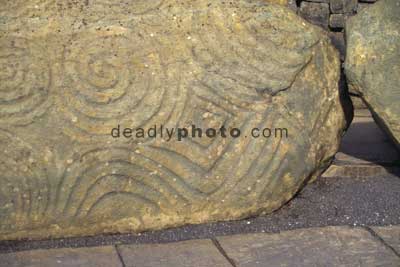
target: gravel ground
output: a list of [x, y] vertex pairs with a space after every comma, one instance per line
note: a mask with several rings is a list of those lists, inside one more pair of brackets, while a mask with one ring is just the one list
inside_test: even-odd
[[60, 239], [40, 241], [10, 241], [0, 242], [0, 252], [8, 252], [44, 248], [74, 247], [145, 243], [162, 243], [192, 239], [211, 238], [218, 236], [247, 233], [268, 232], [276, 232], [301, 228], [342, 225], [361, 226], [359, 225], [377, 226], [396, 225], [400, 224], [400, 170], [385, 177], [361, 178], [321, 178], [314, 183], [308, 186], [295, 198], [281, 209], [272, 214], [239, 221], [213, 223], [198, 225], [191, 225], [167, 230], [138, 234], [108, 235], [91, 237]]

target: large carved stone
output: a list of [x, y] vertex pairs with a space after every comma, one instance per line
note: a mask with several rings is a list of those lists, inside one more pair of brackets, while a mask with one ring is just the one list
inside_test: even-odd
[[365, 9], [356, 16], [350, 19], [347, 24], [346, 31], [348, 47], [345, 68], [349, 83], [352, 90], [360, 93], [365, 101], [370, 107], [378, 124], [390, 135], [397, 146], [400, 149], [400, 66], [400, 2], [397, 0], [381, 0], [370, 7]]
[[[180, 1], [176, 0], [110, 1], [42, 1], [8, 1], [1, 8], [3, 23], [0, 27], [0, 151], [0, 239], [60, 237], [157, 229], [191, 223], [236, 219], [278, 209], [311, 179], [315, 178], [326, 167], [337, 150], [345, 124], [338, 91], [340, 64], [338, 54], [321, 30], [309, 24], [286, 8], [257, 1]], [[238, 138], [206, 138], [184, 138], [181, 142], [174, 138], [113, 138], [110, 133], [114, 127], [149, 129], [155, 125], [167, 127], [191, 127], [192, 123], [201, 128], [240, 128], [242, 135]], [[281, 135], [271, 138], [251, 138], [250, 133], [253, 128], [287, 129], [288, 136]]]

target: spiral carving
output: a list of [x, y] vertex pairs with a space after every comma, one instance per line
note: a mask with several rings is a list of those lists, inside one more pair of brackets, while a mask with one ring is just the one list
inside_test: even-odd
[[25, 125], [33, 122], [36, 118], [41, 116], [45, 113], [49, 106], [49, 90], [51, 83], [51, 71], [42, 49], [36, 44], [22, 38], [5, 38], [0, 40], [0, 125]]
[[86, 32], [73, 41], [71, 46], [66, 49], [64, 71], [65, 77], [63, 87], [60, 91], [61, 111], [69, 123], [73, 124], [71, 136], [79, 138], [92, 138], [108, 135], [113, 127], [119, 124], [131, 127], [145, 126], [156, 123], [163, 123], [169, 120], [175, 111], [175, 103], [181, 99], [182, 94], [178, 91], [179, 86], [165, 85], [170, 82], [171, 78], [163, 61], [163, 56], [156, 46], [152, 44], [150, 34], [145, 34], [149, 37], [130, 39], [134, 33], [126, 34], [127, 29], [118, 27], [103, 31], [96, 31], [94, 39], [92, 32]]

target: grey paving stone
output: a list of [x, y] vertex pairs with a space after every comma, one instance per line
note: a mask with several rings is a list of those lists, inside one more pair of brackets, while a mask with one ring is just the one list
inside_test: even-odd
[[279, 266], [297, 266], [295, 267], [308, 266], [394, 266], [398, 267], [400, 258], [391, 250], [386, 247], [366, 230], [346, 227], [329, 227], [325, 228], [317, 228], [284, 232], [279, 234], [263, 234], [242, 235], [219, 238], [219, 241], [229, 257], [233, 260], [238, 267]]
[[374, 163], [383, 164], [381, 163], [390, 164], [396, 164], [399, 160], [399, 154], [395, 148], [394, 144], [390, 140], [386, 134], [377, 126], [372, 117], [360, 117], [356, 116], [353, 121], [353, 122], [343, 139], [341, 144], [340, 151], [336, 156], [336, 160], [340, 162], [344, 162], [348, 164], [365, 164]]
[[19, 252], [6, 254], [0, 254], [0, 266], [15, 267], [90, 267], [122, 267], [122, 264], [114, 247], [110, 246], [105, 247], [85, 248], [68, 249], [70, 248], [60, 249], [36, 250]]
[[343, 165], [338, 165], [332, 164], [328, 169], [328, 170], [323, 173], [322, 178], [334, 178], [338, 177], [343, 178], [365, 178], [382, 177], [386, 177], [394, 173], [400, 173], [400, 168], [396, 167], [385, 167], [378, 165], [355, 165], [351, 164]]
[[355, 109], [354, 112], [354, 117], [366, 117], [371, 118], [372, 116], [370, 111], [365, 107], [366, 108]]
[[396, 225], [398, 226], [377, 227], [372, 227], [373, 231], [374, 231], [390, 246], [397, 251], [398, 254], [400, 254], [400, 225]]
[[187, 241], [175, 243], [163, 244], [135, 245], [128, 245], [118, 246], [126, 267], [210, 267], [231, 267], [229, 262], [218, 250], [214, 245], [211, 240], [193, 240], [191, 241]]

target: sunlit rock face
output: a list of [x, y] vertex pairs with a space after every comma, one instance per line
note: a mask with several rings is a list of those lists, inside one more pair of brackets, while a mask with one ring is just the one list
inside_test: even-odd
[[[338, 147], [345, 123], [338, 92], [340, 69], [338, 54], [323, 31], [309, 24], [284, 7], [260, 1], [180, 1], [176, 0], [110, 1], [105, 0], [73, 1], [18, 1], [7, 1], [1, 6], [0, 43], [0, 183], [0, 239], [40, 238], [90, 235], [102, 233], [135, 232], [210, 221], [238, 219], [278, 209], [309, 181], [319, 175], [329, 164]], [[148, 130], [155, 126], [173, 129], [190, 128], [194, 125], [203, 129], [219, 129], [214, 138], [189, 135], [185, 138], [137, 136], [137, 129]], [[241, 130], [241, 136], [221, 136], [221, 126], [229, 133], [236, 128]], [[269, 138], [261, 136], [264, 129], [270, 134]]]
[[392, 138], [399, 149], [400, 135], [400, 22], [400, 1], [396, 0], [382, 0], [377, 3], [365, 9], [356, 16], [350, 19], [347, 25], [346, 32], [348, 43], [346, 65], [346, 73], [352, 90], [359, 92], [372, 110], [376, 121]]

